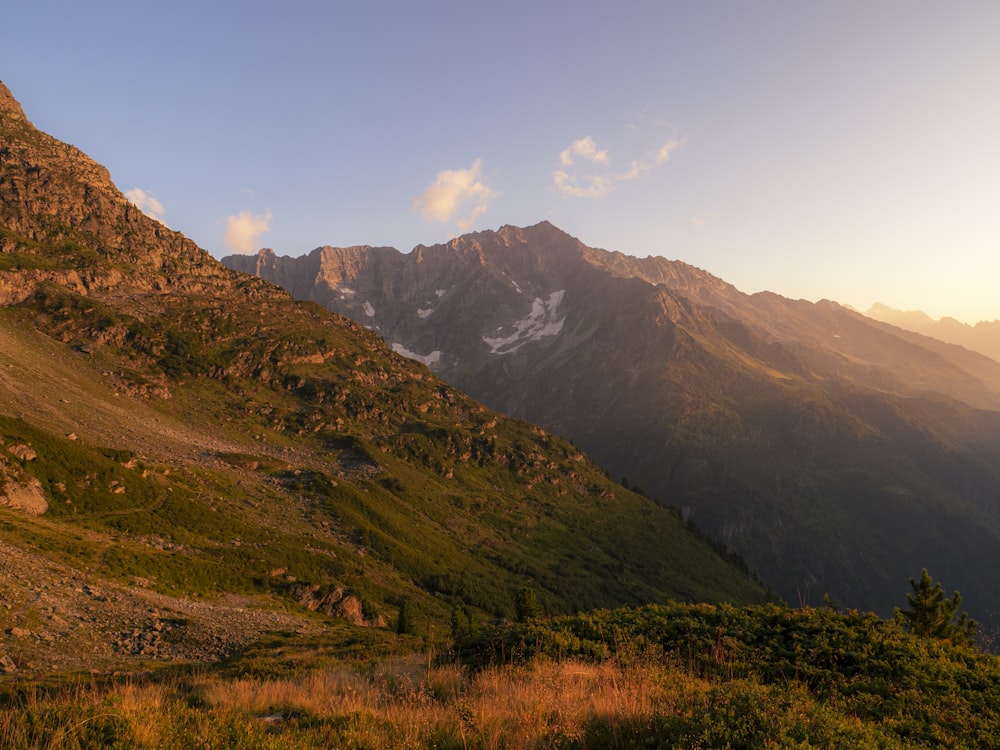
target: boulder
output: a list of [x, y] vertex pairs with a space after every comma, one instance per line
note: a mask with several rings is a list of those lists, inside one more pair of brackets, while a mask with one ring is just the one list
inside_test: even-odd
[[31, 515], [42, 515], [48, 510], [48, 504], [41, 483], [33, 477], [28, 477], [21, 481], [16, 481], [9, 479], [0, 491], [0, 507], [8, 507], [20, 510]]

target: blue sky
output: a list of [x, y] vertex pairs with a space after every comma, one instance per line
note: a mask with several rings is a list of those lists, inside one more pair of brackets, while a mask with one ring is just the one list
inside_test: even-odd
[[405, 251], [474, 230], [550, 221], [593, 247], [685, 260], [751, 292], [767, 289], [795, 298], [829, 298], [864, 309], [874, 302], [972, 321], [1000, 318], [1000, 3], [908, 0], [635, 2], [256, 2], [68, 2], [9, 0], [4, 9], [0, 75], [36, 125], [107, 165], [117, 185], [138, 203], [218, 256], [270, 246], [280, 254], [299, 255], [321, 245], [391, 245]]

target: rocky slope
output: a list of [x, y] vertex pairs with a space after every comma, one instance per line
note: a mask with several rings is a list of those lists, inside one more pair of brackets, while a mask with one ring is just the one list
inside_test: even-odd
[[18, 669], [219, 657], [273, 630], [341, 633], [345, 618], [356, 627], [390, 631], [405, 601], [418, 634], [447, 633], [451, 610], [458, 606], [479, 620], [512, 614], [515, 593], [528, 585], [550, 611], [669, 599], [759, 601], [765, 594], [667, 510], [613, 483], [580, 450], [532, 425], [491, 412], [409, 359], [396, 356], [372, 332], [317, 305], [298, 303], [270, 283], [228, 270], [184, 237], [141, 214], [117, 191], [106, 171], [80, 152], [33, 128], [9, 92], [0, 85], [0, 523], [5, 575], [0, 590], [0, 652]]
[[889, 613], [898, 602], [898, 584], [925, 566], [962, 590], [971, 609], [984, 620], [1000, 606], [995, 570], [1000, 534], [1000, 365], [982, 355], [907, 335], [828, 301], [812, 304], [767, 293], [747, 295], [698, 268], [661, 258], [640, 259], [592, 248], [545, 222], [535, 226], [476, 233], [405, 255], [386, 248], [320, 248], [301, 258], [279, 258], [271, 251], [223, 259], [230, 267], [281, 281], [300, 298], [314, 300], [375, 330], [400, 352], [426, 363], [436, 372], [492, 407], [536, 422], [582, 446], [616, 475], [626, 477], [736, 549], [786, 600], [819, 602], [827, 592], [839, 603]]

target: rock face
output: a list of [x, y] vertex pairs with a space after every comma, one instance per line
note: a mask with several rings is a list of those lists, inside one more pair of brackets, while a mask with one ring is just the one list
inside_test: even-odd
[[34, 515], [43, 515], [48, 508], [48, 503], [42, 487], [36, 478], [31, 477], [22, 483], [8, 481], [4, 487], [0, 489], [0, 507], [10, 507]]
[[533, 342], [541, 346], [555, 342], [570, 307], [592, 304], [588, 299], [608, 277], [624, 281], [637, 274], [656, 283], [669, 282], [696, 290], [705, 300], [732, 288], [726, 283], [689, 265], [660, 258], [637, 259], [588, 248], [545, 221], [531, 228], [503, 227], [499, 231], [470, 234], [436, 247], [418, 246], [407, 256], [392, 248], [363, 246], [346, 248], [322, 247], [301, 258], [277, 257], [272, 250], [262, 250], [255, 256], [230, 256], [222, 261], [231, 268], [256, 275], [283, 286], [297, 298], [312, 300], [378, 331], [397, 352], [423, 362], [446, 377], [487, 368], [498, 353], [512, 355]]
[[589, 247], [545, 221], [534, 226], [468, 234], [441, 246], [418, 246], [407, 256], [389, 248], [318, 248], [302, 258], [279, 258], [271, 251], [222, 261], [281, 284], [299, 298], [314, 300], [378, 332], [398, 352], [419, 361], [489, 406], [532, 421], [573, 440], [611, 470], [673, 506], [735, 550], [786, 600], [798, 602], [804, 589], [831, 594], [838, 603], [888, 613], [899, 603], [899, 583], [923, 567], [944, 570], [980, 618], [1000, 605], [1000, 577], [988, 584], [981, 571], [992, 568], [1000, 527], [1000, 364], [980, 355], [892, 329], [831, 302], [792, 301], [770, 293], [748, 295], [708, 273], [681, 262], [654, 257], [640, 259]]

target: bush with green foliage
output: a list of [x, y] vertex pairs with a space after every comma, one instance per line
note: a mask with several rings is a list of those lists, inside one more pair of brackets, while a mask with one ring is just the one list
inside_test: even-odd
[[[1000, 659], [955, 641], [921, 637], [906, 631], [899, 622], [853, 611], [842, 613], [826, 608], [793, 609], [777, 605], [743, 607], [677, 603], [630, 609], [605, 610], [494, 627], [458, 641], [455, 648], [467, 665], [477, 669], [500, 664], [525, 663], [537, 659], [579, 659], [599, 663], [611, 660], [619, 664], [658, 664], [683, 667], [688, 674], [717, 683], [726, 690], [759, 683], [754, 700], [782, 701], [789, 691], [805, 690], [812, 700], [833, 707], [844, 719], [874, 726], [904, 746], [992, 747], [1000, 735]], [[733, 725], [719, 718], [730, 732]]]

